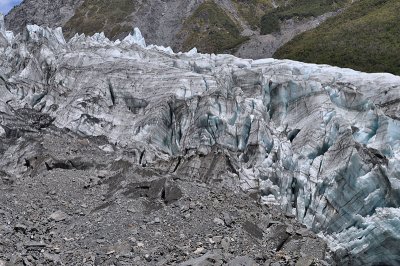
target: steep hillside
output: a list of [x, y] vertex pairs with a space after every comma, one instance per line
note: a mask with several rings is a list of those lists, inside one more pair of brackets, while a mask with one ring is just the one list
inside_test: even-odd
[[15, 7], [9, 12], [5, 18], [5, 21], [7, 28], [15, 32], [22, 32], [27, 24], [35, 24], [44, 26], [55, 27], [62, 26], [75, 14], [75, 9], [81, 5], [86, 0], [39, 0], [41, 1], [33, 0], [24, 0], [21, 4]]
[[182, 49], [187, 51], [195, 47], [201, 52], [214, 53], [229, 52], [248, 39], [245, 37], [241, 36], [241, 29], [240, 25], [227, 15], [221, 7], [213, 1], [206, 1], [199, 6], [189, 18], [184, 22], [183, 27], [178, 37], [183, 40]]
[[132, 30], [132, 26], [126, 20], [135, 10], [135, 5], [132, 0], [86, 0], [76, 11], [73, 17], [65, 24], [64, 28], [68, 35], [67, 37], [71, 37], [76, 33], [83, 33], [93, 35], [94, 33], [103, 31], [109, 38], [114, 38], [123, 34], [127, 35]]
[[[24, 0], [22, 4], [15, 8], [7, 15], [6, 22], [7, 27], [15, 31], [22, 31], [26, 24], [35, 24], [53, 27], [58, 26], [63, 26], [66, 37], [70, 38], [77, 33], [84, 33], [88, 35], [103, 31], [106, 36], [114, 40], [123, 38], [130, 32], [133, 26], [139, 27], [147, 40], [151, 43], [173, 47], [176, 50], [189, 50], [196, 46], [199, 51], [217, 53], [226, 52], [249, 58], [259, 58], [270, 57], [283, 44], [302, 32], [314, 28], [328, 17], [325, 12], [338, 10], [346, 0], [333, 1], [329, 0], [320, 1], [270, 0], [172, 0], [168, 1], [158, 0], [64, 0], [44, 1]], [[297, 11], [309, 8], [314, 11], [309, 14], [301, 14]], [[266, 30], [271, 24], [274, 29], [273, 34], [259, 35], [272, 32]], [[272, 13], [275, 20], [269, 21]]]
[[306, 62], [321, 63], [351, 68], [368, 72], [388, 72], [400, 75], [400, 1], [396, 0], [364, 0], [355, 3], [340, 15], [328, 20], [319, 27], [313, 30], [300, 35], [284, 46], [276, 52], [275, 57], [280, 58], [287, 58]]

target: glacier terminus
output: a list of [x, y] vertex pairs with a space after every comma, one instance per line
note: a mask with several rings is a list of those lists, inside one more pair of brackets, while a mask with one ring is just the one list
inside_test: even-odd
[[[186, 53], [176, 53], [169, 48], [146, 44], [138, 28], [123, 40], [111, 41], [100, 32], [92, 36], [76, 35], [67, 42], [64, 38], [61, 28], [53, 29], [31, 25], [21, 34], [16, 35], [5, 29], [3, 17], [0, 17], [0, 138], [6, 138], [15, 133], [8, 124], [18, 123], [16, 114], [22, 110], [30, 110], [40, 118], [35, 125], [39, 129], [51, 124], [82, 136], [106, 138], [108, 144], [99, 146], [105, 152], [121, 149], [129, 150], [133, 161], [142, 167], [151, 167], [209, 182], [220, 182], [231, 188], [259, 193], [262, 204], [279, 206], [285, 214], [293, 216], [325, 240], [340, 265], [400, 265], [400, 77], [383, 73], [370, 74], [324, 65], [309, 64], [287, 60], [264, 59], [254, 60], [237, 58], [231, 55], [200, 54], [194, 49]], [[13, 156], [35, 158], [35, 151], [18, 144], [0, 152], [0, 170], [9, 176], [18, 176], [27, 171], [27, 167], [9, 159]], [[203, 160], [211, 157], [213, 163], [205, 170]]]

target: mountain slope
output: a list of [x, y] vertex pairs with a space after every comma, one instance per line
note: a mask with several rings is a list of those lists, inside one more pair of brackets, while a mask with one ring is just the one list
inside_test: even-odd
[[[35, 24], [52, 27], [63, 26], [66, 37], [70, 38], [77, 33], [91, 34], [104, 31], [106, 36], [114, 40], [125, 37], [131, 30], [133, 26], [139, 27], [147, 40], [151, 43], [172, 47], [176, 50], [189, 50], [195, 46], [202, 52], [224, 53], [233, 53], [241, 57], [256, 58], [270, 57], [277, 48], [298, 34], [315, 27], [328, 16], [317, 17], [325, 12], [337, 10], [345, 0], [339, 0], [340, 4], [332, 4], [330, 0], [309, 3], [304, 1], [292, 0], [245, 0], [172, 0], [168, 1], [156, 0], [64, 0], [46, 1], [25, 0], [22, 4], [12, 10], [6, 17], [6, 24], [9, 29], [16, 31], [22, 31], [26, 24]], [[277, 6], [280, 12], [287, 12], [277, 23], [281, 25], [280, 30], [272, 34], [260, 35], [267, 23], [265, 19]], [[296, 10], [307, 8], [312, 5], [319, 11], [299, 16]]]
[[200, 51], [210, 53], [219, 53], [228, 51], [236, 47], [248, 39], [241, 35], [241, 28], [239, 24], [228, 15], [226, 13], [220, 6], [213, 1], [206, 1], [199, 6], [190, 17], [187, 18], [184, 23], [182, 29], [177, 37], [180, 39], [184, 40], [182, 46], [182, 50], [187, 51], [195, 47]]
[[287, 58], [306, 62], [321, 63], [356, 69], [368, 72], [388, 72], [400, 75], [400, 2], [397, 0], [364, 0], [355, 3], [349, 8], [341, 14], [328, 20], [317, 28], [298, 36], [282, 47], [275, 53], [274, 57], [279, 58]]
[[230, 53], [239, 57], [256, 59], [270, 57], [295, 59], [301, 61], [327, 64], [351, 68], [369, 72], [388, 72], [400, 75], [399, 55], [400, 39], [400, 2], [395, 0], [364, 0], [360, 1], [342, 0], [221, 0], [217, 1], [209, 0], [171, 0], [167, 2], [160, 0], [62, 0], [46, 1], [25, 0], [22, 4], [12, 10], [6, 17], [6, 26], [15, 31], [22, 31], [25, 25], [31, 23], [53, 27], [63, 26], [65, 35], [68, 39], [77, 33], [91, 34], [104, 31], [106, 36], [114, 40], [124, 38], [135, 25], [140, 28], [145, 38], [151, 43], [172, 47], [176, 51], [187, 51], [194, 47], [205, 53]]

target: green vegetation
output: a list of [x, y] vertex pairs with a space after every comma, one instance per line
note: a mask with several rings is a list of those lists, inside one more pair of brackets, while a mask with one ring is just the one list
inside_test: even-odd
[[74, 16], [68, 21], [64, 27], [67, 37], [71, 37], [76, 33], [84, 33], [88, 35], [91, 35], [97, 32], [104, 32], [106, 36], [112, 39], [123, 33], [127, 33], [132, 30], [131, 26], [125, 24], [124, 22], [129, 15], [135, 10], [135, 7], [132, 0], [86, 0], [76, 11]]
[[183, 27], [179, 35], [184, 36], [185, 40], [183, 44], [183, 49], [188, 50], [196, 46], [199, 51], [206, 53], [220, 53], [234, 50], [236, 48], [242, 43], [249, 39], [240, 35], [241, 31], [240, 27], [213, 1], [204, 1], [197, 9], [184, 23]]
[[328, 12], [335, 11], [345, 6], [350, 0], [292, 0], [292, 1], [266, 13], [261, 19], [261, 34], [269, 34], [280, 30], [280, 21], [293, 18], [297, 18], [316, 17]]
[[363, 0], [353, 4], [346, 11], [339, 15], [329, 19], [314, 30], [301, 34], [279, 49], [274, 56], [277, 58], [287, 58], [307, 62], [328, 64], [343, 67], [347, 67], [367, 72], [389, 72], [400, 76], [400, 1], [396, 0]]
[[279, 17], [275, 14], [273, 13], [269, 13], [271, 14], [265, 15], [263, 16], [261, 20], [260, 33], [263, 35], [269, 34], [271, 33], [280, 31], [280, 21]]
[[271, 3], [271, 0], [233, 0], [234, 3], [241, 17], [246, 20], [253, 30], [255, 30], [259, 28], [261, 20], [261, 18], [265, 13], [267, 10], [271, 10], [273, 7]]

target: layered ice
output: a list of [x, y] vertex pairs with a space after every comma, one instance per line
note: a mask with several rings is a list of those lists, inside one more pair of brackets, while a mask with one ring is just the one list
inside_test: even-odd
[[191, 163], [195, 173], [197, 163], [191, 158], [213, 154], [217, 148], [226, 157], [227, 167], [218, 173], [219, 177], [245, 189], [260, 192], [264, 203], [280, 205], [284, 212], [295, 215], [302, 222], [327, 239], [341, 264], [359, 265], [400, 264], [399, 236], [400, 170], [400, 77], [385, 73], [370, 74], [329, 66], [274, 59], [250, 60], [236, 58], [230, 55], [199, 54], [195, 49], [187, 53], [175, 53], [169, 48], [147, 45], [138, 28], [122, 41], [110, 41], [102, 33], [91, 36], [77, 35], [66, 43], [60, 29], [52, 29], [29, 25], [24, 34], [15, 36], [6, 31], [0, 17], [0, 88], [0, 111], [4, 120], [20, 108], [31, 108], [54, 118], [54, 125], [88, 136], [106, 136], [109, 142], [140, 155], [138, 163], [145, 166], [175, 165], [170, 170], [179, 172], [179, 165], [185, 162]]

